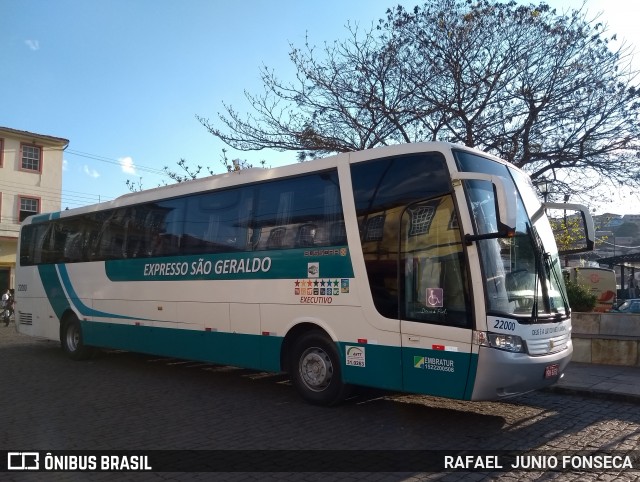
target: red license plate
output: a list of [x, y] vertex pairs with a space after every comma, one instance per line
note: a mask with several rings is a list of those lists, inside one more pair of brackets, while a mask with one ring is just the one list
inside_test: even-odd
[[550, 378], [557, 377], [559, 374], [559, 366], [558, 364], [554, 364], [545, 367], [545, 378]]

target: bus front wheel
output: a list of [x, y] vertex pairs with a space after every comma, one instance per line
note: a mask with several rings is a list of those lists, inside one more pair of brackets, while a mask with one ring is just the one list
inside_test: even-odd
[[68, 357], [74, 360], [83, 360], [89, 358], [93, 352], [92, 348], [84, 345], [82, 329], [81, 325], [78, 319], [75, 315], [71, 315], [63, 320], [60, 331], [60, 337], [62, 349], [66, 353]]
[[304, 334], [297, 340], [292, 351], [291, 376], [293, 385], [303, 398], [313, 404], [329, 406], [337, 404], [345, 398], [349, 386], [343, 383], [341, 371], [340, 358], [335, 344], [324, 332], [312, 331]]

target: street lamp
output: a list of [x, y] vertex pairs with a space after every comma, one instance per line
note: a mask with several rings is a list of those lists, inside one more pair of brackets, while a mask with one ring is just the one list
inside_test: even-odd
[[543, 197], [543, 202], [546, 203], [547, 201], [548, 194], [550, 193], [551, 183], [547, 178], [542, 178], [535, 183], [535, 184], [539, 190]]

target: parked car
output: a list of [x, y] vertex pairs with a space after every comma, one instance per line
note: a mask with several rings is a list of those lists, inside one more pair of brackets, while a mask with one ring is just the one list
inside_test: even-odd
[[611, 312], [630, 313], [640, 313], [640, 299], [627, 299], [620, 305], [616, 308], [612, 309]]

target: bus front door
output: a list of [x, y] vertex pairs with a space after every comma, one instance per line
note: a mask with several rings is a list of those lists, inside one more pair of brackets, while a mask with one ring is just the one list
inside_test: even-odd
[[403, 386], [406, 391], [459, 399], [470, 399], [474, 381], [469, 379], [475, 371], [476, 356], [472, 352], [471, 307], [464, 253], [451, 196], [449, 195], [409, 205], [403, 213], [400, 231], [399, 279], [401, 288], [399, 293], [402, 341]]

